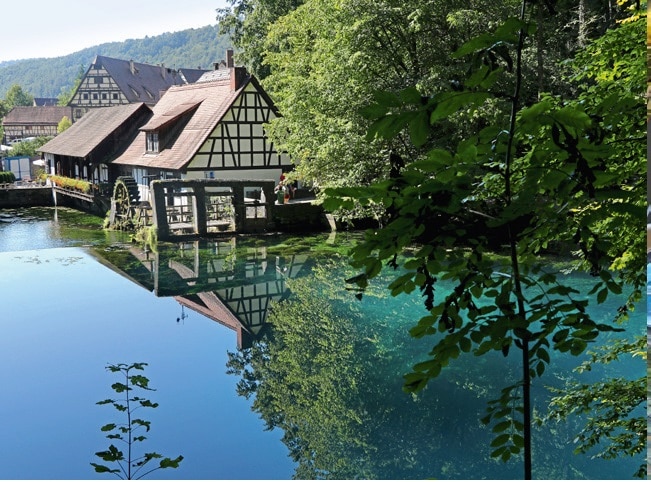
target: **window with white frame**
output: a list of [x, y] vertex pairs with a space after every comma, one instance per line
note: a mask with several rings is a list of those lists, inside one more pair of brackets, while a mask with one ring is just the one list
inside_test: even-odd
[[146, 152], [157, 153], [159, 152], [159, 137], [157, 131], [151, 131], [146, 133]]

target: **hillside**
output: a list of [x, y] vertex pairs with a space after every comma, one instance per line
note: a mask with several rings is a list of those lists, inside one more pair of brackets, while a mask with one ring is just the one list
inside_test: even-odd
[[12, 84], [18, 84], [27, 92], [36, 97], [55, 97], [72, 86], [80, 70], [86, 70], [97, 54], [99, 55], [157, 65], [162, 63], [171, 68], [200, 68], [211, 69], [214, 62], [225, 59], [227, 48], [231, 47], [230, 38], [219, 33], [216, 25], [137, 39], [130, 39], [123, 42], [111, 42], [84, 49], [69, 55], [55, 58], [30, 59], [0, 63], [0, 98], [4, 98]]

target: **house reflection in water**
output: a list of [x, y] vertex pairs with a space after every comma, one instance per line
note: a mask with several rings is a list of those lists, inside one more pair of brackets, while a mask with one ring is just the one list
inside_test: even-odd
[[182, 307], [188, 308], [232, 329], [237, 333], [237, 344], [239, 349], [250, 347], [253, 340], [264, 335], [270, 302], [285, 299], [289, 294], [285, 280], [309, 274], [307, 254], [269, 255], [267, 247], [254, 244], [249, 240], [233, 237], [218, 240], [185, 242], [162, 246], [156, 251], [134, 246], [124, 250], [110, 250], [96, 253], [116, 271], [160, 297], [172, 297], [180, 303]]

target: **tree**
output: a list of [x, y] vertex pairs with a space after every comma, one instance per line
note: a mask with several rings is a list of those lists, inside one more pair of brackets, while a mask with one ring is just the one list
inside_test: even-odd
[[[407, 2], [393, 0], [344, 2], [329, 0], [309, 0], [267, 28], [263, 61], [270, 69], [264, 83], [283, 115], [271, 123], [268, 133], [280, 147], [290, 152], [300, 177], [321, 190], [331, 186], [348, 186], [367, 185], [377, 179], [388, 177], [391, 168], [386, 159], [388, 151], [396, 152], [407, 160], [415, 159], [420, 151], [402, 139], [379, 139], [370, 144], [363, 138], [369, 123], [360, 114], [378, 89], [399, 90], [417, 82], [421, 93], [425, 94], [448, 88], [451, 82], [463, 75], [463, 69], [446, 61], [446, 54], [471, 34], [502, 15], [512, 2], [496, 2], [482, 12], [465, 10], [466, 2], [455, 2], [412, 0]], [[476, 130], [475, 122], [466, 118], [441, 125], [437, 141], [445, 145], [462, 130]], [[495, 116], [500, 116], [493, 105], [485, 109]], [[469, 22], [462, 20], [469, 16], [477, 21]]]
[[[0, 100], [0, 120], [4, 117], [16, 106], [29, 106], [33, 105], [34, 97], [23, 91], [22, 87], [15, 83], [8, 91], [4, 100]], [[4, 138], [4, 131], [0, 125], [0, 140]]]
[[289, 13], [304, 2], [301, 0], [228, 0], [229, 6], [217, 9], [217, 19], [220, 32], [229, 35], [235, 45], [240, 51], [238, 55], [239, 60], [248, 66], [249, 70], [256, 75], [259, 79], [263, 79], [268, 75], [269, 71], [262, 58], [263, 46], [269, 26], [282, 16]]
[[34, 97], [30, 94], [24, 91], [21, 86], [17, 84], [13, 84], [6, 94], [5, 99], [6, 106], [9, 110], [16, 106], [29, 106], [33, 105]]
[[[531, 379], [542, 376], [555, 351], [580, 355], [601, 332], [619, 330], [646, 282], [641, 261], [643, 234], [634, 228], [615, 238], [607, 231], [614, 226], [633, 226], [644, 212], [645, 199], [640, 195], [645, 165], [640, 146], [644, 84], [636, 84], [644, 68], [641, 30], [645, 16], [639, 11], [626, 23], [608, 31], [594, 48], [600, 52], [607, 44], [610, 54], [602, 60], [611, 70], [604, 75], [601, 65], [575, 77], [577, 94], [573, 100], [547, 95], [532, 105], [522, 91], [524, 42], [535, 33], [527, 1], [522, 1], [520, 18], [509, 18], [496, 29], [469, 40], [452, 57], [467, 60], [470, 74], [459, 87], [423, 98], [417, 87], [378, 95], [366, 114], [375, 120], [368, 137], [393, 138], [406, 129], [414, 146], [424, 146], [441, 123], [461, 109], [474, 113], [489, 99], [506, 99], [511, 107], [507, 125], [483, 127], [476, 135], [460, 140], [454, 149], [434, 148], [390, 177], [367, 188], [330, 189], [327, 209], [377, 204], [387, 211], [387, 225], [367, 233], [363, 242], [352, 250], [352, 264], [363, 272], [349, 280], [362, 292], [384, 263], [398, 268], [398, 255], [411, 246], [417, 246], [412, 258], [399, 265], [405, 270], [388, 287], [393, 295], [421, 289], [429, 313], [410, 331], [415, 338], [448, 332], [405, 379], [405, 390], [417, 392], [462, 353], [521, 352], [522, 377], [503, 389], [500, 397], [490, 402], [484, 422], [493, 425], [492, 456], [507, 461], [515, 454], [524, 453], [524, 478], [531, 478]], [[589, 313], [581, 292], [565, 284], [541, 259], [549, 247], [576, 246], [577, 266], [596, 276], [592, 291], [599, 303], [631, 286], [630, 300], [612, 315], [613, 323], [599, 323]], [[454, 291], [440, 300], [436, 295], [437, 282], [455, 279]], [[496, 264], [484, 254], [505, 244], [505, 262]], [[633, 64], [624, 63], [615, 55], [622, 51], [630, 53]], [[614, 80], [623, 75], [628, 79], [620, 93]], [[585, 103], [596, 91], [606, 95]], [[512, 94], [505, 94], [502, 85], [512, 85]], [[511, 82], [500, 84], [503, 75], [512, 76]], [[578, 62], [596, 56], [588, 51]]]
[[74, 95], [82, 81], [85, 75], [86, 71], [85, 65], [80, 65], [75, 79], [72, 86], [68, 89], [61, 88], [61, 92], [58, 97], [57, 103], [61, 106], [66, 106], [70, 101]]
[[11, 154], [13, 156], [23, 156], [32, 158], [36, 157], [39, 148], [47, 142], [53, 138], [50, 136], [42, 136], [35, 139], [26, 141], [22, 141], [12, 145]]
[[61, 120], [57, 126], [57, 134], [59, 134], [63, 132], [69, 128], [72, 124], [71, 120], [66, 116], [64, 116]]

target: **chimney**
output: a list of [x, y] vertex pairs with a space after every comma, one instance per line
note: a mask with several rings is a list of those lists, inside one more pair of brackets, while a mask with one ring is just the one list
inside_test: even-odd
[[227, 56], [226, 67], [229, 69], [230, 85], [232, 91], [238, 90], [243, 84], [247, 77], [247, 72], [245, 67], [235, 67], [233, 59], [233, 49], [227, 49]]
[[136, 71], [134, 63], [134, 61], [132, 59], [129, 61], [130, 65], [130, 70], [133, 76], [134, 74], [135, 76]]
[[247, 72], [245, 67], [232, 67], [228, 70], [230, 70], [230, 86], [232, 91], [240, 89], [244, 83], [247, 77]]
[[161, 74], [163, 79], [166, 79], [166, 71], [164, 63], [161, 63]]
[[213, 65], [214, 71], [219, 70], [219, 67], [220, 63], [218, 62], [214, 62]]

